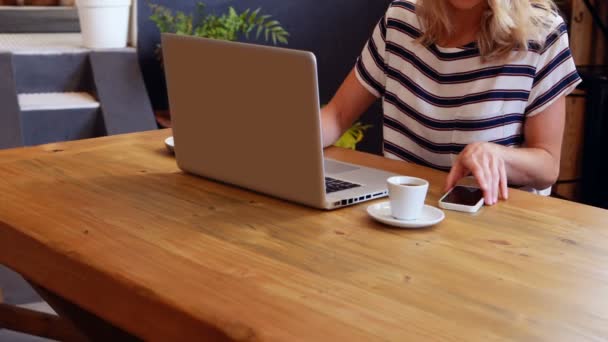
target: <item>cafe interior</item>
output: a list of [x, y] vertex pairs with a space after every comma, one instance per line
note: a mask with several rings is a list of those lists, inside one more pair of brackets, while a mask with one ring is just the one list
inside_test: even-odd
[[[410, 6], [412, 0], [335, 0], [326, 2], [291, 0], [0, 0], [0, 341], [371, 341], [380, 340], [401, 341], [567, 341], [608, 340], [608, 85], [608, 2], [601, 0], [554, 1], [567, 27], [571, 54], [582, 81], [565, 99], [565, 118], [558, 177], [546, 195], [534, 194], [509, 183], [508, 198], [484, 207], [483, 191], [474, 184], [476, 175], [464, 178], [467, 193], [450, 204], [444, 181], [449, 171], [398, 158], [386, 158], [388, 121], [383, 119], [383, 99], [376, 100], [337, 141], [324, 149], [319, 141], [321, 122], [316, 113], [331, 101], [389, 6]], [[356, 192], [339, 177], [324, 189], [330, 170], [350, 170], [354, 165], [382, 171], [376, 191]], [[347, 197], [335, 197], [332, 191], [351, 191]], [[470, 204], [465, 197], [479, 194]]]

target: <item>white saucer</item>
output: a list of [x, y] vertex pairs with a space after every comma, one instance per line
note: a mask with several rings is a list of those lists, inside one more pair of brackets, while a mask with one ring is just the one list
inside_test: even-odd
[[371, 217], [380, 222], [389, 225], [402, 228], [421, 228], [434, 225], [442, 221], [446, 217], [443, 211], [437, 208], [427, 205], [423, 207], [421, 215], [417, 220], [401, 220], [394, 218], [391, 214], [391, 210], [390, 201], [385, 201], [371, 205], [367, 208], [367, 212]]
[[169, 152], [174, 153], [174, 140], [173, 136], [166, 138], [165, 141], [165, 145]]

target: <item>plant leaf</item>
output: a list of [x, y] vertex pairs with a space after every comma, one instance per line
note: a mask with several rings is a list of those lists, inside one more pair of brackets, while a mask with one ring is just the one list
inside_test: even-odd
[[259, 38], [264, 28], [263, 26], [259, 26], [257, 31], [256, 38], [256, 39], [260, 39]]
[[251, 15], [249, 18], [249, 23], [253, 25], [255, 22], [256, 18], [261, 10], [261, 8], [257, 8]]
[[240, 15], [240, 19], [243, 21], [247, 21], [246, 20], [249, 14], [250, 10], [251, 9], [247, 9]]
[[280, 23], [276, 20], [271, 20], [273, 21], [266, 22], [265, 25], [266, 28], [270, 28], [274, 26], [280, 25]]
[[288, 41], [284, 36], [280, 35], [282, 36], [278, 36], [277, 39], [280, 43], [287, 45], [288, 43]]
[[264, 15], [259, 18], [257, 23], [258, 25], [262, 25], [266, 20], [272, 17], [271, 15]]

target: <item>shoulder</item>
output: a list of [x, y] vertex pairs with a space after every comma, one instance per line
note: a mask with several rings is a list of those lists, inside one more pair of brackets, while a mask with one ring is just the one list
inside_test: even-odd
[[567, 33], [567, 25], [561, 15], [555, 11], [550, 11], [543, 9], [537, 9], [537, 18], [539, 18], [538, 22], [542, 22], [543, 24], [539, 26], [540, 33], [539, 35], [541, 38], [539, 42], [530, 42], [529, 47], [529, 51], [542, 54], [555, 45], [568, 45]]
[[418, 22], [416, 12], [417, 0], [393, 0], [390, 4], [385, 16], [387, 22], [394, 21], [406, 23], [418, 27]]
[[389, 8], [391, 9], [395, 8], [399, 8], [415, 13], [417, 1], [415, 0], [393, 0], [390, 4]]
[[545, 41], [549, 40], [553, 37], [557, 35], [562, 36], [560, 35], [567, 34], [567, 25], [562, 17], [559, 13], [553, 11], [546, 14], [545, 28], [542, 33], [545, 37]]

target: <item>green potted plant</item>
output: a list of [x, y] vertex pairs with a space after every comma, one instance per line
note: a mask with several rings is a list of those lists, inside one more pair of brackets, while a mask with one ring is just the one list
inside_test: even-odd
[[230, 41], [235, 41], [244, 35], [248, 40], [253, 32], [258, 40], [262, 35], [266, 42], [271, 42], [275, 45], [288, 43], [289, 34], [281, 25], [279, 21], [273, 20], [271, 15], [261, 13], [261, 7], [254, 10], [247, 9], [239, 14], [231, 5], [225, 13], [218, 15], [211, 13], [206, 13], [206, 4], [198, 2], [194, 13], [186, 13], [179, 11], [174, 11], [158, 4], [149, 4], [152, 11], [150, 18], [156, 25], [161, 33], [170, 33]]

